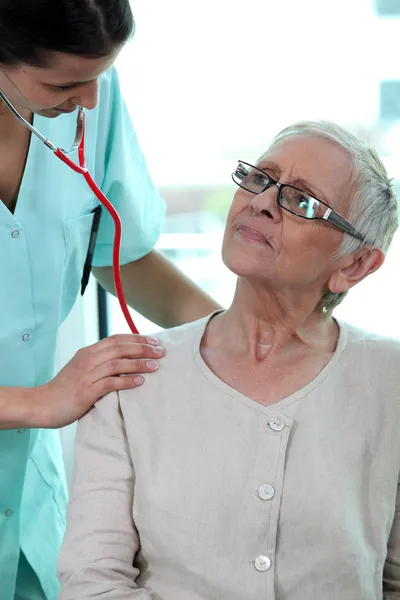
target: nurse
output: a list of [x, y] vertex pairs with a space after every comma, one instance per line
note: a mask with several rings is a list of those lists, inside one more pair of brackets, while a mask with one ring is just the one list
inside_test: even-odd
[[[82, 350], [54, 378], [54, 360], [58, 327], [70, 312], [79, 291], [97, 201], [82, 177], [68, 168], [17, 120], [0, 100], [0, 307], [1, 313], [0, 346], [0, 590], [1, 600], [54, 600], [58, 593], [56, 563], [65, 525], [66, 487], [59, 436], [55, 428], [67, 425], [83, 415], [93, 403], [109, 391], [129, 388], [143, 383], [143, 373], [154, 371], [163, 352], [155, 340], [131, 335], [114, 336]], [[124, 229], [121, 252], [123, 283], [128, 303], [163, 328], [194, 320], [213, 311], [217, 305], [153, 249], [162, 227], [165, 208], [152, 182], [121, 95], [113, 63], [135, 28], [128, 0], [0, 0], [0, 90], [27, 120], [59, 147], [69, 148], [74, 137], [77, 105], [86, 108], [86, 156], [89, 170], [120, 214]], [[93, 273], [105, 288], [113, 293], [112, 272], [113, 223], [107, 212], [103, 211], [93, 263]]]

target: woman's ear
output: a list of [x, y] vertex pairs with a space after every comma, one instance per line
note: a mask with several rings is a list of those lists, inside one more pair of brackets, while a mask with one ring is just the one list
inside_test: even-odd
[[328, 286], [330, 291], [336, 293], [346, 292], [352, 287], [380, 268], [384, 261], [385, 257], [384, 253], [380, 250], [375, 248], [363, 248], [351, 254], [341, 267], [334, 272], [329, 279]]

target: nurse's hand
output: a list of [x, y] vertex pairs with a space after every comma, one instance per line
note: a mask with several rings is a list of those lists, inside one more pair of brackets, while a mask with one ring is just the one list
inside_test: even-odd
[[155, 338], [138, 335], [126, 334], [128, 335], [114, 335], [95, 344], [79, 350], [69, 363], [65, 366], [51, 382], [36, 389], [38, 393], [39, 427], [56, 428], [65, 426], [75, 421], [85, 414], [95, 402], [108, 393], [140, 386], [144, 381], [143, 374], [156, 371], [158, 367], [158, 359], [165, 354]]

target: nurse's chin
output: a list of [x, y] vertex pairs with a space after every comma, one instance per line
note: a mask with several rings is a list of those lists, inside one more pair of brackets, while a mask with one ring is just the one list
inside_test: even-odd
[[35, 111], [35, 114], [42, 117], [48, 118], [52, 118], [52, 119], [57, 117], [60, 116], [61, 113], [58, 111], [54, 109], [45, 109], [47, 110], [43, 110]]
[[40, 116], [53, 119], [59, 117], [60, 115], [67, 114], [74, 111], [67, 111], [56, 109], [48, 109], [44, 110], [35, 112]]

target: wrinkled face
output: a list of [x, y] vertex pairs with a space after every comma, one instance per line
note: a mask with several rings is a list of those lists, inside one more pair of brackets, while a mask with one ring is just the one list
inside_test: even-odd
[[0, 89], [10, 101], [20, 112], [27, 111], [47, 117], [53, 118], [65, 112], [72, 112], [78, 105], [91, 110], [97, 105], [98, 77], [113, 64], [120, 51], [119, 47], [110, 56], [94, 59], [59, 53], [51, 55], [45, 67], [38, 67], [27, 65], [19, 65], [15, 67], [0, 65]]
[[[278, 187], [272, 186], [264, 192], [255, 195], [239, 187], [235, 193], [227, 221], [223, 245], [223, 260], [230, 270], [240, 276], [268, 282], [278, 289], [311, 287], [322, 289], [339, 264], [333, 260], [344, 233], [325, 221], [302, 219], [282, 209], [278, 203]], [[335, 144], [318, 137], [301, 134], [286, 137], [272, 146], [264, 157], [255, 165], [269, 174], [273, 179], [282, 183], [292, 184], [326, 203], [346, 218], [349, 211], [352, 172], [350, 159], [345, 151]]]

